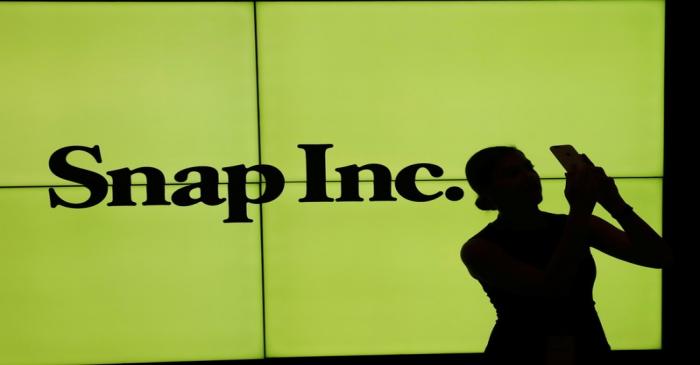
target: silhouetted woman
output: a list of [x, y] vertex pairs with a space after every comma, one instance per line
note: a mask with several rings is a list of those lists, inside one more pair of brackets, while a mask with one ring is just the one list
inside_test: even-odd
[[[482, 286], [497, 312], [497, 319], [485, 351], [486, 358], [495, 364], [601, 364], [609, 357], [610, 348], [594, 305], [592, 290], [596, 274], [595, 264], [589, 248], [593, 247], [607, 254], [628, 262], [657, 269], [670, 262], [670, 251], [659, 235], [640, 218], [619, 194], [612, 178], [607, 177], [603, 169], [595, 166], [588, 160], [575, 172], [566, 174], [565, 195], [570, 207], [568, 215], [540, 211], [538, 205], [542, 200], [540, 179], [533, 166], [523, 153], [513, 147], [498, 146], [483, 149], [472, 156], [466, 166], [467, 181], [478, 195], [476, 206], [482, 210], [498, 210], [498, 217], [465, 243], [461, 250], [461, 257], [469, 272]], [[623, 226], [624, 232], [591, 213], [597, 201]]]

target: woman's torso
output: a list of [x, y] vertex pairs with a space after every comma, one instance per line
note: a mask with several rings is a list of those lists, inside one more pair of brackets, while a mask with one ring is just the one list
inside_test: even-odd
[[[577, 355], [581, 359], [592, 354], [609, 351], [609, 346], [595, 308], [592, 296], [592, 290], [596, 275], [596, 266], [588, 249], [580, 262], [567, 296], [555, 298], [531, 295], [520, 295], [480, 282], [496, 311], [498, 317], [485, 352], [492, 355], [507, 355], [522, 360], [524, 356], [534, 358], [544, 356], [547, 341], [554, 336], [573, 339]], [[543, 271], [545, 270], [555, 250], [560, 242], [567, 216], [542, 212], [546, 224], [537, 229], [519, 230], [504, 228], [496, 222], [492, 222], [475, 236], [497, 245], [513, 258]]]

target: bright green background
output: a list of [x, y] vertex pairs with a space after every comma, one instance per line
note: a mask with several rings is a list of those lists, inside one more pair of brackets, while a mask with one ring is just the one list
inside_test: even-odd
[[[458, 259], [461, 245], [496, 216], [478, 211], [462, 171], [470, 155], [487, 145], [516, 145], [532, 160], [541, 176], [562, 178], [563, 171], [546, 147], [570, 142], [614, 176], [648, 177], [616, 180], [625, 199], [660, 233], [663, 154], [663, 1], [554, 1], [550, 2], [257, 3], [257, 31], [260, 98], [260, 136], [257, 131], [253, 3], [0, 3], [0, 108], [2, 112], [0, 214], [0, 363], [91, 363], [230, 359], [287, 356], [482, 352], [496, 315], [485, 294]], [[224, 223], [228, 206], [106, 207], [107, 201], [86, 210], [50, 209], [47, 188], [16, 188], [22, 185], [67, 184], [48, 171], [48, 158], [55, 149], [74, 144], [102, 147], [102, 165], [83, 154], [74, 156], [73, 163], [103, 173], [113, 168], [151, 166], [161, 169], [170, 182], [175, 171], [195, 165], [221, 166], [258, 164], [258, 137], [262, 162], [279, 168], [288, 180], [304, 180], [304, 155], [297, 143], [334, 143], [328, 154], [328, 179], [339, 179], [333, 168], [351, 164], [382, 163], [395, 174], [406, 165], [426, 161], [442, 166], [449, 181], [419, 183], [429, 193], [457, 185], [466, 190], [464, 200], [415, 203], [400, 198], [395, 202], [300, 203], [304, 182], [287, 183], [281, 197], [259, 209], [251, 204], [247, 210], [254, 223]], [[661, 320], [661, 271], [629, 265], [596, 252], [598, 275], [594, 295], [610, 343], [614, 349], [659, 349]], [[545, 180], [541, 210], [566, 213], [562, 180]], [[59, 193], [76, 200], [87, 195], [84, 188], [62, 188]], [[328, 183], [329, 195], [337, 198], [338, 183]], [[594, 213], [614, 223], [603, 210]]]
[[572, 144], [616, 176], [661, 176], [663, 131], [663, 1], [517, 1], [511, 2], [296, 3], [272, 2], [258, 5], [262, 157], [265, 162], [279, 167], [292, 180], [305, 179], [303, 161], [288, 153], [299, 143], [334, 143], [327, 160], [331, 166], [380, 162], [395, 171], [415, 162], [433, 162], [445, 169], [445, 178], [464, 178], [464, 165], [468, 157], [486, 145], [515, 144], [542, 163], [538, 167], [542, 177], [561, 177], [561, 168], [546, 147], [558, 144]]
[[[0, 105], [3, 126], [0, 141], [4, 151], [13, 152], [0, 154], [0, 171], [11, 171], [0, 176], [0, 185], [40, 185], [69, 183], [54, 176], [48, 168], [48, 157], [59, 148], [70, 145], [100, 146], [103, 162], [98, 164], [86, 154], [79, 153], [72, 157], [75, 164], [103, 173], [116, 168], [151, 165], [164, 172], [169, 182], [175, 182], [172, 175], [180, 169], [195, 165], [221, 166], [257, 163], [257, 130], [253, 12], [252, 3], [104, 3], [0, 3]], [[135, 175], [134, 182], [144, 182], [143, 176]]]
[[[470, 277], [458, 255], [464, 242], [496, 217], [496, 212], [484, 212], [471, 208], [476, 195], [470, 192], [458, 203], [442, 197], [428, 203], [419, 203], [402, 200], [395, 202], [374, 202], [298, 203], [297, 199], [304, 195], [304, 184], [290, 184], [285, 195], [263, 207], [263, 227], [265, 264], [267, 340], [269, 356], [320, 356], [360, 354], [453, 353], [483, 351], [495, 318], [495, 312], [477, 281]], [[616, 349], [647, 349], [660, 347], [661, 276], [658, 270], [634, 266], [594, 251], [598, 269], [594, 298], [610, 344]], [[661, 179], [622, 179], [617, 181], [620, 192], [642, 217], [658, 232], [661, 226]], [[564, 180], [544, 180], [542, 210], [566, 214], [568, 207], [563, 199]], [[450, 186], [467, 187], [465, 182], [421, 182], [418, 187], [427, 193], [443, 191]], [[361, 183], [361, 192], [365, 198], [371, 196], [371, 183]], [[338, 183], [329, 185], [329, 195], [338, 196]], [[614, 222], [599, 206], [594, 214]]]
[[[165, 206], [111, 207], [102, 204], [88, 209], [53, 209], [49, 207], [47, 188], [2, 188], [0, 192], [0, 204], [3, 208], [0, 277], [0, 364], [40, 363], [91, 363], [249, 358], [263, 357], [262, 288], [259, 220], [248, 224], [222, 224], [227, 212], [225, 204], [214, 207], [198, 205], [187, 207]], [[65, 187], [57, 189], [62, 198], [79, 200], [87, 195], [84, 188]], [[138, 187], [134, 189], [134, 198], [143, 201], [146, 189]], [[258, 206], [250, 206], [249, 213], [255, 217], [259, 215]], [[257, 185], [250, 185], [250, 196], [256, 196]], [[165, 193], [170, 194], [177, 188], [170, 186]], [[223, 185], [219, 194], [226, 194]]]

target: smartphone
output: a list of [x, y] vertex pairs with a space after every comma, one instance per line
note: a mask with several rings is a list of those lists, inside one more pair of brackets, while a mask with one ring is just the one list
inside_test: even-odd
[[568, 173], [576, 170], [581, 167], [583, 167], [585, 162], [582, 155], [578, 153], [572, 145], [556, 145], [550, 147], [550, 150]]

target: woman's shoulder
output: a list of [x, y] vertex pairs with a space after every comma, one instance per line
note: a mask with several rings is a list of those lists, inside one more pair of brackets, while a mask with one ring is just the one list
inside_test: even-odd
[[460, 251], [460, 255], [463, 261], [466, 261], [465, 258], [470, 255], [470, 252], [479, 251], [489, 244], [487, 243], [492, 240], [492, 233], [494, 230], [494, 223], [490, 222], [484, 227], [465, 242], [462, 246]]
[[[488, 251], [496, 248], [493, 243], [499, 243], [512, 237], [511, 232], [504, 231], [494, 222], [489, 223], [470, 238], [463, 244], [460, 250], [460, 254], [464, 262], [466, 257], [485, 250]], [[553, 213], [542, 211], [542, 214], [548, 222], [549, 230], [553, 227], [562, 228], [565, 223], [568, 216], [567, 214]], [[541, 232], [541, 230], [537, 230], [537, 232]]]
[[471, 273], [471, 268], [475, 260], [482, 261], [479, 259], [488, 248], [488, 244], [486, 240], [478, 236], [474, 236], [463, 244], [460, 250], [460, 257], [463, 264], [469, 268]]
[[463, 247], [481, 241], [485, 239], [488, 240], [491, 235], [492, 235], [496, 228], [494, 222], [490, 222], [476, 233], [464, 243]]

